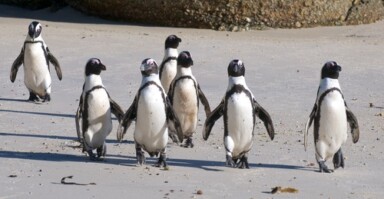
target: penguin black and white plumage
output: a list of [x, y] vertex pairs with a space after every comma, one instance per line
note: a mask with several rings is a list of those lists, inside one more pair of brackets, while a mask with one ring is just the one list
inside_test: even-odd
[[170, 101], [178, 119], [179, 119], [184, 137], [186, 140], [184, 147], [192, 147], [194, 146], [192, 137], [196, 131], [198, 119], [199, 101], [203, 104], [205, 111], [207, 117], [210, 112], [210, 108], [209, 103], [201, 89], [196, 79], [192, 73], [191, 66], [193, 65], [193, 61], [191, 55], [188, 51], [184, 51], [179, 54], [177, 61], [178, 64], [177, 69], [177, 73], [174, 79], [171, 84], [168, 94]]
[[262, 107], [261, 107], [248, 87], [247, 87], [244, 75], [245, 73], [245, 68], [243, 62], [235, 59], [230, 62], [228, 68], [228, 77], [229, 75], [228, 87], [224, 97], [220, 103], [206, 119], [203, 129], [203, 139], [207, 140], [215, 123], [220, 117], [224, 115], [224, 142], [226, 153], [226, 165], [232, 167], [245, 168], [249, 168], [248, 161], [248, 154], [252, 147], [255, 123], [256, 121], [256, 116], [262, 120], [267, 130], [269, 136], [272, 141], [274, 138], [274, 127], [269, 113]]
[[177, 71], [177, 60], [178, 52], [177, 47], [178, 49], [179, 43], [183, 40], [175, 35], [170, 35], [166, 38], [165, 43], [165, 48], [164, 57], [162, 62], [160, 66], [159, 77], [162, 85], [166, 93], [168, 93], [170, 85], [172, 81], [176, 75]]
[[137, 162], [141, 165], [145, 163], [145, 158], [144, 151], [148, 152], [151, 157], [155, 156], [159, 156], [156, 166], [162, 166], [167, 167], [166, 158], [166, 146], [168, 142], [168, 126], [171, 122], [176, 128], [177, 136], [181, 139], [183, 138], [179, 122], [173, 111], [172, 107], [163, 88], [159, 79], [157, 63], [152, 59], [148, 58], [148, 59], [143, 60], [140, 68], [142, 75], [142, 82], [133, 102], [125, 114], [119, 125], [117, 133], [117, 138], [120, 142], [134, 119], [136, 122], [134, 133], [134, 137], [136, 149]]
[[338, 79], [341, 68], [336, 62], [331, 61], [324, 64], [321, 73], [321, 79], [317, 94], [317, 98], [312, 111], [307, 122], [305, 131], [304, 144], [306, 150], [307, 144], [307, 137], [308, 131], [313, 121], [314, 121], [314, 139], [316, 154], [316, 159], [319, 165], [320, 171], [329, 173], [333, 171], [327, 167], [325, 163], [328, 159], [333, 158], [334, 170], [340, 167], [344, 167], [344, 160], [341, 149], [341, 145], [347, 141], [347, 124], [348, 122], [351, 130], [353, 144], [357, 142], [359, 138], [359, 127], [358, 122], [355, 116], [348, 107], [343, 96]]
[[29, 91], [30, 95], [28, 100], [33, 101], [39, 101], [39, 98], [43, 99], [43, 101], [50, 101], [51, 89], [51, 82], [52, 82], [50, 74], [49, 62], [53, 64], [55, 68], [57, 75], [60, 81], [62, 78], [62, 74], [60, 66], [58, 61], [49, 50], [41, 35], [42, 30], [42, 26], [38, 21], [33, 21], [29, 26], [28, 33], [20, 53], [16, 59], [13, 63], [11, 68], [10, 77], [11, 82], [14, 82], [19, 68], [23, 63], [24, 73], [24, 82], [26, 86]]
[[[76, 114], [76, 127], [79, 140], [83, 147], [83, 151], [87, 152], [91, 160], [97, 160], [106, 155], [106, 146], [105, 142], [106, 138], [110, 133], [112, 129], [112, 123], [111, 112], [115, 115], [119, 121], [123, 118], [124, 112], [120, 106], [113, 100], [112, 100], [104, 86], [100, 75], [101, 71], [106, 70], [106, 66], [97, 58], [92, 58], [88, 60], [85, 69], [85, 80], [78, 108]], [[93, 150], [97, 149], [97, 156], [94, 155]], [[79, 124], [81, 119], [81, 125]]]

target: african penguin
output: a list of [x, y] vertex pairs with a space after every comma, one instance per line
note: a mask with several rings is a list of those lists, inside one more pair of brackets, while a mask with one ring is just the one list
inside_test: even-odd
[[27, 35], [20, 53], [16, 59], [13, 63], [11, 68], [10, 77], [11, 82], [14, 82], [19, 68], [23, 63], [24, 73], [24, 81], [25, 85], [29, 91], [30, 95], [28, 100], [38, 102], [40, 97], [44, 101], [50, 101], [51, 89], [51, 78], [50, 74], [49, 61], [54, 65], [57, 75], [60, 81], [62, 78], [62, 74], [60, 66], [58, 61], [49, 50], [43, 39], [41, 34], [42, 30], [42, 26], [38, 21], [33, 21], [29, 26]]
[[[76, 114], [76, 127], [80, 143], [83, 145], [83, 151], [87, 152], [91, 160], [100, 160], [106, 153], [106, 146], [105, 142], [106, 138], [110, 133], [112, 129], [112, 122], [111, 113], [113, 113], [117, 118], [120, 121], [124, 114], [124, 113], [120, 106], [113, 100], [112, 100], [104, 86], [100, 75], [101, 71], [106, 70], [106, 66], [97, 58], [90, 58], [85, 67], [85, 81], [83, 85], [83, 90], [81, 94], [78, 108]], [[93, 152], [95, 148], [97, 151], [97, 158]], [[80, 118], [81, 120], [81, 129], [80, 126]]]
[[317, 98], [312, 111], [307, 122], [304, 137], [305, 150], [307, 146], [307, 137], [308, 131], [313, 121], [314, 121], [314, 138], [316, 155], [316, 159], [319, 165], [320, 172], [325, 172], [329, 173], [334, 171], [327, 167], [325, 163], [328, 159], [333, 158], [334, 170], [340, 167], [344, 167], [344, 160], [341, 149], [341, 145], [347, 140], [347, 122], [350, 125], [353, 143], [357, 142], [359, 138], [359, 127], [358, 122], [354, 114], [349, 109], [346, 103], [341, 90], [338, 79], [341, 68], [336, 62], [331, 61], [324, 64], [321, 71], [321, 79], [317, 94]]
[[181, 139], [183, 138], [179, 122], [173, 111], [171, 104], [169, 102], [159, 79], [157, 63], [152, 59], [149, 58], [142, 61], [140, 69], [142, 74], [142, 82], [133, 102], [125, 114], [119, 125], [117, 133], [117, 139], [121, 141], [132, 122], [132, 121], [136, 121], [134, 136], [136, 151], [137, 162], [141, 165], [145, 164], [145, 156], [143, 150], [149, 153], [150, 157], [159, 156], [156, 166], [161, 167], [167, 167], [166, 158], [166, 146], [168, 142], [168, 124], [171, 123], [176, 127], [177, 136]]
[[166, 93], [168, 93], [169, 87], [176, 74], [177, 70], [177, 60], [178, 52], [177, 47], [178, 49], [179, 44], [182, 40], [178, 37], [175, 35], [170, 35], [166, 38], [165, 43], [165, 48], [164, 57], [162, 62], [160, 66], [159, 77], [162, 85]]
[[229, 78], [227, 90], [221, 102], [211, 113], [206, 119], [203, 128], [203, 139], [207, 140], [216, 121], [224, 114], [224, 142], [226, 153], [226, 165], [232, 167], [245, 168], [249, 168], [248, 161], [248, 154], [252, 147], [256, 116], [262, 120], [267, 130], [269, 136], [272, 141], [274, 138], [274, 127], [270, 116], [266, 110], [259, 105], [249, 88], [247, 86], [244, 75], [245, 71], [244, 63], [240, 60], [235, 59], [230, 62], [228, 68], [228, 74]]
[[193, 142], [192, 137], [196, 130], [198, 118], [199, 102], [199, 98], [204, 106], [206, 115], [207, 117], [210, 112], [210, 107], [208, 102], [198, 83], [192, 73], [191, 66], [193, 65], [193, 61], [191, 55], [188, 51], [184, 51], [179, 54], [177, 61], [178, 64], [177, 69], [177, 73], [174, 79], [171, 84], [168, 94], [170, 101], [178, 119], [179, 119], [184, 137], [187, 140], [183, 146], [187, 148], [194, 146]]

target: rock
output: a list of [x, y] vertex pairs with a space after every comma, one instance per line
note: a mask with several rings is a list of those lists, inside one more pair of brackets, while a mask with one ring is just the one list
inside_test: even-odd
[[13, 5], [17, 6], [34, 10], [45, 8], [51, 6], [51, 0], [0, 0], [0, 4], [4, 4]]
[[53, 13], [54, 12], [67, 5], [65, 2], [65, 0], [0, 0], [0, 4], [4, 4], [13, 5], [20, 7], [27, 8], [27, 9], [36, 10], [50, 7], [50, 9]]
[[295, 24], [296, 29], [297, 28], [301, 28], [302, 26], [302, 24], [301, 23], [297, 21]]
[[372, 23], [383, 18], [384, 14], [384, 4], [383, 0], [367, 0], [363, 1], [349, 0], [340, 1], [324, 0], [299, 0], [293, 1], [271, 0], [267, 1], [261, 0], [232, 0], [228, 1], [214, 0], [195, 0], [193, 1], [181, 0], [176, 1], [172, 0], [148, 0], [144, 1], [138, 0], [115, 0], [105, 1], [83, 0], [0, 0], [0, 3], [10, 4], [35, 9], [50, 7], [54, 10], [57, 2], [65, 3], [78, 10], [87, 14], [98, 16], [106, 19], [156, 25], [179, 27], [208, 28], [219, 30], [233, 30], [233, 26], [240, 30], [257, 29], [262, 26], [266, 26], [274, 28], [297, 28], [310, 27], [322, 25], [343, 25]]

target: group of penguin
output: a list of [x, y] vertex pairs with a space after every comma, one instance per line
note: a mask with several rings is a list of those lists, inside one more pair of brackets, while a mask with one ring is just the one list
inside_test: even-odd
[[[254, 131], [257, 116], [262, 121], [272, 141], [275, 133], [272, 120], [269, 114], [257, 101], [245, 81], [245, 67], [243, 61], [236, 59], [231, 61], [228, 66], [228, 87], [219, 105], [212, 112], [208, 101], [192, 73], [193, 60], [190, 53], [186, 51], [179, 53], [177, 49], [181, 39], [175, 35], [169, 35], [165, 41], [165, 54], [162, 62], [159, 66], [154, 59], [148, 58], [143, 60], [140, 67], [142, 78], [141, 84], [132, 103], [126, 112], [110, 97], [102, 82], [101, 73], [107, 67], [97, 58], [89, 59], [85, 67], [85, 79], [76, 114], [76, 126], [78, 138], [83, 148], [83, 152], [87, 152], [91, 160], [98, 160], [106, 156], [106, 138], [112, 130], [112, 121], [111, 114], [115, 115], [119, 122], [117, 133], [117, 139], [121, 141], [133, 121], [135, 122], [134, 137], [137, 161], [140, 165], [145, 164], [145, 150], [151, 157], [159, 156], [156, 166], [167, 168], [166, 148], [169, 138], [187, 148], [195, 146], [192, 138], [196, 131], [198, 118], [199, 102], [203, 104], [206, 116], [203, 128], [203, 139], [207, 140], [216, 121], [223, 116], [224, 122], [224, 142], [227, 166], [241, 168], [249, 168], [248, 155], [252, 147]], [[338, 79], [341, 68], [335, 61], [325, 62], [321, 72], [321, 79], [317, 94], [317, 98], [305, 128], [304, 143], [306, 150], [309, 127], [314, 123], [314, 132], [315, 154], [319, 167], [320, 172], [334, 172], [324, 163], [333, 157], [334, 169], [345, 166], [341, 146], [347, 140], [348, 122], [350, 127], [353, 143], [357, 142], [359, 138], [359, 128], [358, 121], [345, 102]], [[24, 82], [30, 94], [29, 101], [51, 101], [51, 78], [49, 68], [49, 63], [54, 64], [59, 80], [63, 79], [59, 63], [49, 50], [42, 37], [42, 25], [34, 20], [28, 27], [28, 33], [19, 55], [14, 62], [11, 69], [10, 78], [14, 83], [19, 66], [24, 65]]]

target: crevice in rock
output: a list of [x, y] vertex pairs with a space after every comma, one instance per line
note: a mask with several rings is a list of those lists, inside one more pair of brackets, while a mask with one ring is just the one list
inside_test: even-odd
[[[349, 8], [347, 12], [345, 17], [344, 22], [348, 21], [349, 18], [353, 11], [357, 5], [359, 1], [360, 0], [353, 0], [352, 3], [351, 7]], [[384, 3], [384, 0], [383, 1]]]

